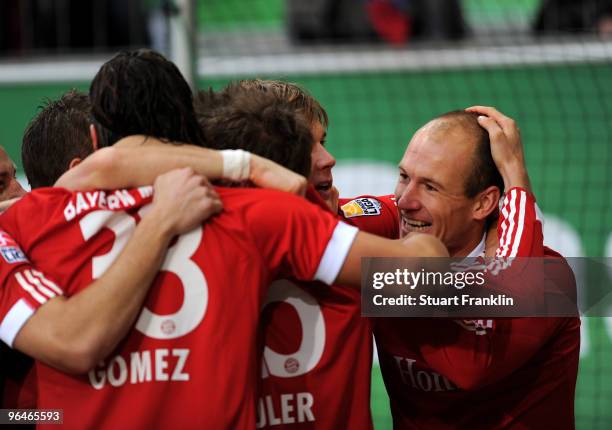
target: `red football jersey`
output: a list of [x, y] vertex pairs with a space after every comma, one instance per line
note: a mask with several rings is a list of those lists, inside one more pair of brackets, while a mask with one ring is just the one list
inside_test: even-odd
[[[115, 352], [87, 375], [73, 377], [38, 364], [39, 408], [63, 408], [65, 427], [72, 428], [254, 428], [259, 364], [256, 337], [260, 311], [270, 284], [276, 278], [289, 276], [304, 280], [316, 279], [329, 283], [335, 279], [357, 231], [297, 197], [268, 190], [217, 188], [225, 206], [223, 213], [178, 239], [170, 248], [135, 327]], [[27, 196], [7, 211], [1, 221], [3, 227], [14, 235], [30, 258], [62, 283], [68, 296], [77, 292], [103, 273], [123, 247], [150, 200], [151, 186], [135, 190], [101, 191], [73, 193], [60, 189], [41, 189]]]
[[[305, 283], [285, 280], [275, 282], [270, 289], [262, 325], [264, 344], [262, 376], [257, 428], [371, 429], [370, 394], [372, 350], [372, 335], [369, 319], [361, 317], [360, 294], [356, 290], [336, 285], [330, 287], [316, 283]], [[375, 197], [363, 196], [353, 199], [342, 199], [338, 214], [344, 221], [370, 233], [397, 238], [399, 226], [398, 213], [392, 196]], [[310, 186], [306, 198], [324, 209], [328, 206]], [[344, 391], [337, 387], [351, 387]]]
[[[262, 318], [263, 348], [261, 390], [259, 399], [257, 428], [371, 429], [370, 392], [372, 349], [372, 333], [369, 320], [360, 316], [360, 294], [358, 290], [344, 286], [281, 280], [272, 284]], [[306, 198], [329, 211], [325, 202], [321, 200], [313, 188], [309, 187]]]
[[7, 232], [0, 230], [0, 339], [11, 347], [16, 335], [33, 313], [49, 299], [62, 294], [61, 289], [51, 280], [31, 265], [26, 256], [19, 246]]
[[[579, 353], [580, 322], [578, 318], [521, 318], [469, 320], [389, 318], [377, 320], [374, 328], [382, 373], [389, 394], [395, 429], [453, 429], [546, 428], [565, 429], [574, 427], [573, 405]], [[542, 230], [533, 196], [520, 188], [513, 188], [505, 195], [498, 228], [499, 244], [498, 257], [540, 257], [563, 258], [554, 252], [543, 247]]]

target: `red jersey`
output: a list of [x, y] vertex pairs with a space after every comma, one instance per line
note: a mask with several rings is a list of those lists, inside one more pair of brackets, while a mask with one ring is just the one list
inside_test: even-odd
[[[143, 310], [133, 329], [115, 352], [87, 375], [74, 378], [38, 363], [39, 408], [63, 408], [65, 426], [69, 428], [254, 428], [258, 369], [256, 334], [260, 311], [269, 285], [275, 278], [289, 276], [304, 280], [318, 279], [330, 283], [335, 279], [357, 231], [297, 197], [268, 190], [217, 188], [225, 206], [223, 213], [178, 239], [170, 248]], [[31, 193], [7, 211], [1, 221], [4, 228], [12, 233], [32, 260], [51, 273], [65, 286], [67, 296], [77, 292], [103, 273], [124, 246], [150, 199], [151, 186], [136, 190], [108, 192], [99, 191], [72, 193], [62, 189], [42, 189]]]
[[[389, 394], [395, 429], [454, 429], [545, 428], [566, 429], [574, 427], [573, 405], [579, 353], [580, 322], [578, 318], [514, 318], [490, 320], [469, 320], [389, 318], [377, 320], [374, 328], [382, 373]], [[553, 251], [544, 248], [541, 223], [536, 214], [535, 199], [521, 188], [512, 188], [505, 196], [498, 226], [499, 246], [497, 257], [540, 257], [563, 258]]]
[[[51, 298], [62, 294], [61, 289], [50, 279], [31, 265], [26, 256], [9, 234], [0, 230], [0, 337], [7, 345], [12, 346], [15, 337], [19, 331], [36, 310]], [[3, 375], [3, 385], [1, 389], [2, 405], [6, 408], [31, 408], [36, 407], [36, 391], [35, 376], [32, 359], [18, 352], [7, 348], [2, 350], [1, 358]]]
[[[370, 408], [370, 395], [372, 348], [372, 333], [369, 320], [361, 317], [360, 306], [360, 294], [358, 290], [344, 286], [283, 280], [274, 282], [270, 289], [262, 321], [263, 347], [261, 390], [258, 408], [257, 428], [352, 429], [373, 429]], [[307, 199], [330, 211], [313, 188], [308, 188]]]
[[25, 323], [39, 307], [46, 303], [49, 299], [62, 294], [61, 289], [52, 281], [31, 265], [26, 256], [19, 246], [7, 232], [0, 230], [0, 339], [10, 346], [12, 346], [14, 338]]

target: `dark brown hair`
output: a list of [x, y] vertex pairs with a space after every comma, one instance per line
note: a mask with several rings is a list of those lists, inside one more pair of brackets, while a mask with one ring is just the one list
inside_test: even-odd
[[75, 158], [85, 159], [94, 150], [89, 132], [91, 106], [88, 95], [71, 89], [57, 100], [47, 100], [43, 106], [39, 107], [40, 111], [31, 121], [27, 127], [23, 137], [21, 153], [23, 166], [28, 180], [32, 188], [52, 186], [63, 173], [68, 170], [71, 160]]
[[[160, 54], [150, 50], [143, 49], [134, 51], [121, 52], [103, 65], [92, 81], [90, 91], [93, 117], [98, 124], [111, 132], [113, 140], [130, 135], [141, 134], [152, 136], [170, 142], [189, 143], [199, 145], [204, 145], [204, 138], [195, 116], [191, 89], [176, 66]], [[101, 146], [107, 146], [116, 142], [101, 142]]]
[[304, 176], [309, 176], [311, 161], [312, 135], [310, 129], [310, 125], [303, 116], [298, 114], [287, 102], [270, 95], [248, 91], [233, 95], [230, 100], [223, 94], [215, 93], [209, 90], [200, 93], [196, 98], [199, 102], [206, 103], [211, 108], [204, 115], [199, 117], [208, 146], [217, 149], [243, 149], [272, 160]]
[[496, 186], [500, 191], [500, 195], [503, 195], [504, 189], [504, 185], [503, 180], [492, 158], [488, 132], [480, 126], [477, 120], [479, 114], [461, 110], [457, 110], [443, 114], [435, 119], [445, 120], [459, 125], [468, 135], [472, 136], [476, 144], [473, 154], [473, 159], [471, 165], [471, 172], [465, 179], [465, 193], [467, 197], [472, 198], [482, 191], [491, 186]]

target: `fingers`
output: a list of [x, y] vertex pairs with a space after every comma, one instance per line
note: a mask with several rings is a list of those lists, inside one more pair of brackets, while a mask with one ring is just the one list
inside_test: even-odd
[[212, 216], [222, 211], [223, 207], [221, 200], [217, 192], [206, 178], [196, 173], [191, 168], [175, 169], [158, 177], [155, 182], [155, 189], [153, 207], [151, 211], [151, 216], [155, 216], [167, 229], [172, 235], [186, 233]]
[[466, 111], [471, 112], [478, 113], [486, 116], [496, 121], [506, 133], [511, 132], [516, 129], [516, 125], [515, 121], [511, 118], [506, 116], [493, 107], [481, 106], [473, 106], [465, 109]]
[[199, 187], [204, 191], [203, 197], [199, 199], [205, 207], [208, 206], [208, 211], [211, 215], [220, 213], [223, 208], [222, 202], [220, 197], [214, 188], [209, 184]]
[[306, 178], [300, 175], [296, 174], [296, 184], [289, 192], [296, 195], [305, 196], [308, 184], [308, 182]]
[[338, 189], [334, 186], [332, 186], [331, 191], [331, 196], [328, 202], [327, 202], [331, 210], [335, 213], [338, 211], [339, 193]]
[[500, 138], [504, 135], [504, 131], [501, 127], [499, 123], [490, 117], [481, 115], [477, 118], [478, 122], [488, 133], [490, 137], [491, 141], [495, 141]]
[[472, 106], [464, 110], [471, 112], [479, 113], [487, 116], [493, 119], [501, 124], [505, 121], [511, 119], [504, 115], [496, 109], [492, 107], [482, 106]]

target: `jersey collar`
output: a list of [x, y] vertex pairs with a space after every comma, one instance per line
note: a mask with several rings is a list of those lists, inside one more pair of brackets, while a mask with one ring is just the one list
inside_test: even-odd
[[486, 235], [486, 231], [485, 231], [481, 240], [479, 244], [469, 253], [465, 259], [474, 258], [481, 257], [479, 256], [484, 256], [485, 251]]

